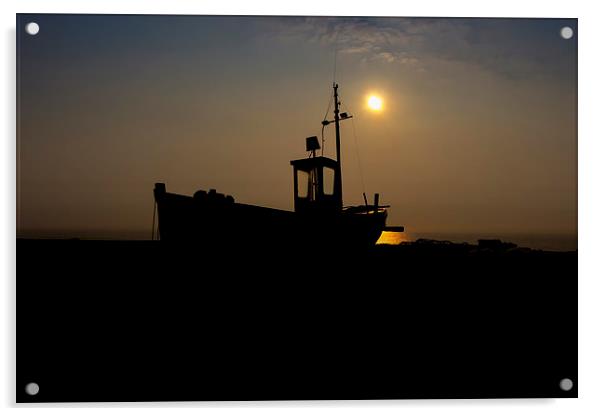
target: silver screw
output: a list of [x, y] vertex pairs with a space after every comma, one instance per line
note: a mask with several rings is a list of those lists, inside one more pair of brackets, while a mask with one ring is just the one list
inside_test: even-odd
[[573, 382], [572, 380], [568, 378], [565, 378], [560, 381], [560, 388], [564, 391], [570, 391], [573, 387]]
[[560, 34], [562, 38], [567, 39], [567, 40], [572, 38], [573, 36], [573, 30], [571, 27], [565, 26], [567, 27], [563, 27], [560, 31]]
[[25, 387], [25, 390], [28, 395], [34, 396], [38, 394], [39, 390], [39, 386], [37, 383], [33, 382], [32, 383], [28, 383]]

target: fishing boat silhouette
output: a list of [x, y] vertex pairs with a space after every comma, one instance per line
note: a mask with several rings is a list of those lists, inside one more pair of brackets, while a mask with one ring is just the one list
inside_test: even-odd
[[180, 242], [231, 243], [234, 235], [243, 237], [247, 242], [268, 241], [286, 241], [291, 243], [330, 244], [359, 247], [373, 245], [384, 231], [403, 232], [403, 227], [386, 227], [388, 205], [380, 205], [378, 192], [374, 196], [373, 204], [369, 204], [364, 192], [364, 205], [343, 206], [340, 122], [351, 119], [351, 115], [341, 111], [337, 84], [333, 82], [334, 100], [334, 119], [322, 121], [323, 128], [331, 123], [335, 124], [336, 150], [336, 160], [315, 154], [321, 148], [317, 136], [306, 137], [306, 149], [310, 157], [291, 161], [293, 177], [294, 212], [236, 202], [232, 196], [219, 193], [214, 189], [207, 191], [199, 190], [192, 196], [169, 193], [164, 183], [155, 183], [154, 194], [158, 216], [158, 237], [161, 241]]

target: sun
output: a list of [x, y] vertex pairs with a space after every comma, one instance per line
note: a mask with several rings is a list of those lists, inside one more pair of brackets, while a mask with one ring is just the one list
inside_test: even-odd
[[381, 111], [383, 106], [383, 102], [381, 98], [375, 95], [370, 95], [367, 102], [369, 108], [374, 111]]

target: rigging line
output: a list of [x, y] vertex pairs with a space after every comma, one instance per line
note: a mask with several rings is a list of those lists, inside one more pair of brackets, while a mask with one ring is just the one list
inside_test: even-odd
[[154, 201], [153, 217], [152, 230], [152, 235], [151, 240], [154, 241], [155, 229], [155, 219], [156, 215], [157, 203], [158, 202]]
[[324, 131], [325, 125], [322, 125], [321, 132], [321, 156], [324, 156], [324, 142], [325, 144]]
[[[352, 129], [354, 137], [356, 154], [358, 165], [362, 187], [362, 191], [365, 195], [366, 190], [365, 185], [364, 177], [359, 148], [359, 143], [356, 132], [354, 117], [351, 118]], [[340, 105], [345, 108], [347, 111], [353, 115], [355, 115], [349, 106], [345, 104]]]
[[351, 119], [352, 123], [352, 127], [355, 143], [356, 153], [358, 164], [360, 175], [361, 182], [362, 186], [362, 191], [365, 195], [366, 190], [365, 186], [363, 170], [360, 155], [359, 149], [359, 145], [356, 132], [354, 118]]
[[[333, 75], [333, 86], [336, 82], [337, 59], [338, 47], [338, 41], [339, 31], [337, 30], [335, 35], [334, 46], [334, 52]], [[329, 101], [327, 109], [324, 116], [323, 121], [326, 121], [333, 101], [333, 97], [329, 92]], [[324, 154], [324, 143], [325, 145], [324, 130], [325, 126], [323, 123], [321, 131], [321, 142], [322, 142], [321, 153], [322, 157]]]
[[[324, 142], [325, 144], [324, 131], [325, 125], [323, 124], [322, 123], [321, 136], [321, 154], [323, 157], [324, 153]], [[329, 101], [327, 109], [324, 116], [323, 121], [326, 121], [332, 104], [333, 98], [333, 97], [330, 93], [329, 96]]]
[[330, 95], [328, 104], [327, 109], [324, 116], [323, 120], [327, 120], [328, 114], [330, 110], [332, 104], [333, 98], [334, 97], [330, 94], [328, 95]]

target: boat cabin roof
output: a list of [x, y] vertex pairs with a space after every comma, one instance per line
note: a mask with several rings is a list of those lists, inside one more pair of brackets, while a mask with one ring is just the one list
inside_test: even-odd
[[300, 170], [307, 171], [317, 167], [328, 167], [336, 169], [338, 165], [336, 161], [327, 157], [319, 156], [314, 157], [295, 160], [293, 160], [290, 162], [295, 168]]

